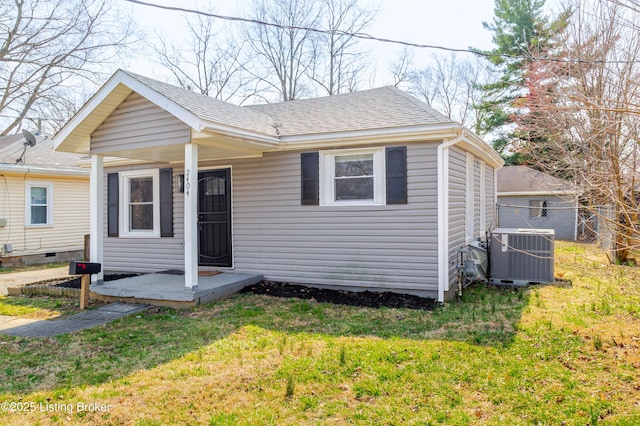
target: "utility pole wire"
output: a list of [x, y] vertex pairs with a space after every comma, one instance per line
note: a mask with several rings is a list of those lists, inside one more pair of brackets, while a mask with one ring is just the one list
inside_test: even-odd
[[348, 36], [366, 40], [394, 44], [418, 48], [434, 49], [452, 52], [469, 53], [488, 58], [495, 57], [499, 57], [511, 59], [523, 59], [547, 61], [551, 62], [566, 63], [605, 64], [618, 64], [635, 63], [640, 62], [640, 60], [626, 61], [586, 60], [568, 60], [550, 57], [539, 57], [520, 55], [496, 54], [484, 52], [474, 49], [469, 49], [453, 48], [437, 45], [423, 44], [385, 38], [381, 38], [365, 33], [355, 33], [339, 30], [325, 30], [316, 28], [275, 23], [258, 20], [254, 19], [223, 15], [174, 6], [168, 6], [151, 3], [139, 0], [124, 0], [130, 3], [162, 9], [167, 10], [201, 15], [229, 21], [242, 22], [286, 29], [291, 29], [308, 31], [323, 34], [334, 34]]

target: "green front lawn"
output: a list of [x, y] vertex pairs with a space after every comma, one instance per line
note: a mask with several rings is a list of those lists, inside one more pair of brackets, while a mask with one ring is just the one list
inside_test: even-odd
[[68, 265], [68, 262], [51, 262], [53, 263], [36, 264], [24, 266], [8, 267], [0, 265], [0, 274], [7, 273], [23, 272], [43, 269], [50, 268], [56, 268]]
[[[466, 293], [462, 301], [456, 301], [430, 312], [401, 309], [369, 309], [242, 294], [189, 311], [154, 309], [98, 328], [50, 339], [0, 337], [0, 402], [11, 402], [0, 411], [1, 424], [121, 424], [150, 425], [181, 424], [243, 425], [278, 424], [488, 424], [505, 425], [534, 424], [551, 425], [640, 424], [640, 268], [609, 266], [588, 246], [574, 247], [558, 243], [556, 275], [564, 280], [560, 284], [515, 291], [477, 286]], [[22, 412], [7, 411], [11, 408], [28, 408]]]
[[4, 296], [0, 296], [0, 315], [15, 316], [37, 319], [51, 319], [65, 315], [70, 315], [80, 312], [78, 299], [62, 297], [28, 296], [14, 297]]

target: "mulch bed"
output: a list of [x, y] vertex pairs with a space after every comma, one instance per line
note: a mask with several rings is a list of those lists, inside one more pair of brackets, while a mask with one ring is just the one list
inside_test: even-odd
[[249, 293], [266, 295], [287, 298], [297, 298], [331, 303], [336, 304], [377, 308], [381, 307], [402, 308], [429, 310], [433, 309], [438, 305], [434, 299], [425, 298], [413, 295], [388, 292], [375, 292], [369, 291], [353, 292], [338, 290], [316, 288], [277, 282], [263, 281], [259, 283], [245, 288], [240, 293]]
[[[81, 278], [80, 276], [72, 278], [65, 278], [58, 280], [46, 282], [46, 286], [57, 287], [81, 289]], [[104, 282], [111, 281], [136, 276], [141, 274], [110, 274], [104, 276]]]
[[[434, 299], [420, 297], [414, 295], [389, 292], [374, 292], [370, 291], [352, 292], [340, 290], [324, 289], [271, 281], [262, 281], [259, 283], [245, 288], [239, 293], [251, 293], [286, 298], [296, 298], [336, 304], [376, 308], [383, 307], [416, 309], [421, 310], [432, 310], [438, 305]], [[80, 289], [81, 285], [81, 277], [74, 277], [45, 282], [45, 286]], [[110, 274], [104, 276], [104, 281], [111, 281], [136, 276], [141, 274], [126, 274]]]

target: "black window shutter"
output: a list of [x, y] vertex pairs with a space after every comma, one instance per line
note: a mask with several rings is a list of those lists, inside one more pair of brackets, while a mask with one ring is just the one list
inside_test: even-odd
[[108, 224], [107, 235], [110, 237], [119, 237], [119, 177], [118, 173], [109, 173], [107, 176], [107, 220]]
[[173, 191], [172, 184], [172, 168], [164, 168], [159, 170], [160, 205], [160, 233], [161, 237], [173, 237], [173, 204], [172, 195]]
[[407, 171], [406, 146], [399, 147], [387, 147], [385, 152], [386, 156], [386, 200], [387, 204], [407, 204]]
[[319, 205], [319, 152], [301, 153], [301, 205]]

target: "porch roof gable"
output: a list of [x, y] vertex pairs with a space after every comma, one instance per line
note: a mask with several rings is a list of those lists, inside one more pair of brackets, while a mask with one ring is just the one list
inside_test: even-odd
[[91, 135], [131, 93], [135, 92], [172, 114], [195, 131], [200, 132], [208, 130], [217, 131], [223, 134], [245, 138], [254, 138], [263, 142], [277, 143], [277, 134], [269, 115], [241, 107], [126, 71], [118, 70], [64, 126], [53, 138], [55, 150], [88, 154]]

